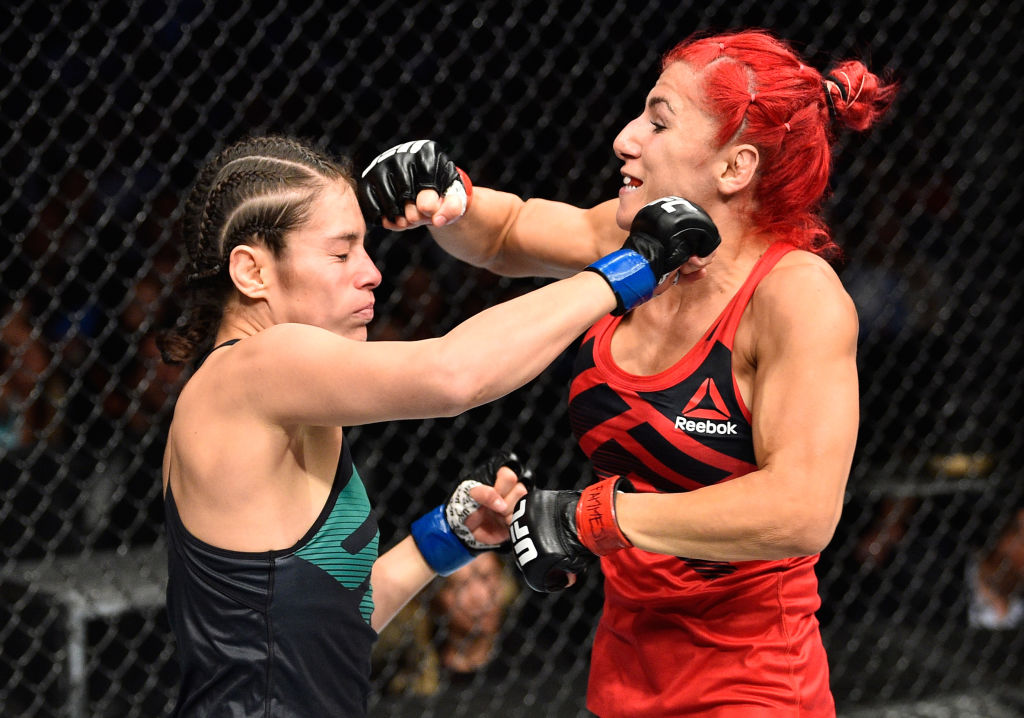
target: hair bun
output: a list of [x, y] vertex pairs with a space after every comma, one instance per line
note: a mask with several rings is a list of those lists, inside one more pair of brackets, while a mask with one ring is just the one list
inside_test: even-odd
[[862, 131], [868, 129], [890, 106], [895, 96], [897, 88], [895, 83], [886, 81], [869, 71], [861, 61], [852, 60], [843, 62], [824, 75], [824, 88], [826, 102], [832, 119], [851, 129]]

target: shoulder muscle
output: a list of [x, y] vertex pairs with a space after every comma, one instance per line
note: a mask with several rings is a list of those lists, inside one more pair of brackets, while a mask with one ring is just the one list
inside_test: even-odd
[[856, 343], [858, 324], [856, 310], [852, 301], [835, 272], [823, 259], [806, 252], [797, 251], [789, 254], [764, 278], [754, 294], [751, 304], [758, 328], [758, 348], [767, 352], [781, 351], [784, 347], [806, 349], [808, 344], [824, 344], [840, 351], [853, 350]]

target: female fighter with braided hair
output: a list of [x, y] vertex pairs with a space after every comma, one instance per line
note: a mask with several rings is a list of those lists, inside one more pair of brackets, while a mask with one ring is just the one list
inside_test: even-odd
[[759, 29], [689, 39], [668, 52], [642, 112], [613, 141], [624, 181], [617, 200], [585, 209], [478, 188], [465, 215], [427, 188], [398, 181], [388, 191], [380, 178], [416, 176], [401, 166], [417, 161], [409, 152], [368, 168], [360, 190], [364, 212], [394, 230], [426, 223], [441, 246], [464, 260], [506, 275], [564, 276], [620, 245], [640, 208], [663, 195], [681, 195], [704, 207], [719, 229], [722, 242], [712, 261], [691, 259], [665, 294], [624, 317], [605, 316], [584, 336], [569, 393], [570, 420], [579, 445], [589, 457], [599, 481], [582, 492], [533, 490], [517, 505], [511, 529], [521, 570], [536, 590], [558, 590], [598, 554], [605, 579], [605, 604], [593, 646], [587, 705], [598, 716], [834, 716], [826, 658], [815, 614], [820, 604], [813, 566], [839, 520], [858, 427], [855, 308], [827, 260], [838, 251], [819, 212], [830, 174], [832, 145], [841, 127], [864, 131], [890, 106], [896, 88], [856, 61], [842, 62], [824, 76], [806, 63], [784, 42]]
[[[465, 477], [445, 503], [413, 523], [410, 536], [378, 558], [378, 533], [367, 496], [351, 458], [342, 427], [389, 420], [451, 416], [504, 395], [531, 380], [593, 322], [614, 309], [628, 310], [652, 296], [660, 279], [690, 255], [673, 231], [598, 260], [586, 271], [482, 312], [439, 338], [413, 342], [366, 342], [366, 326], [373, 316], [374, 290], [381, 278], [364, 245], [365, 226], [347, 161], [334, 160], [288, 137], [248, 139], [227, 148], [202, 170], [186, 204], [183, 230], [189, 256], [190, 311], [159, 343], [167, 360], [196, 362], [175, 406], [163, 463], [169, 566], [168, 609], [183, 675], [175, 716], [362, 716], [367, 711], [371, 647], [377, 630], [438, 573], [448, 575], [477, 553], [508, 540], [507, 513], [524, 492], [513, 458], [499, 456]], [[707, 215], [694, 211], [688, 220], [704, 232], [704, 251], [711, 251], [718, 237]]]

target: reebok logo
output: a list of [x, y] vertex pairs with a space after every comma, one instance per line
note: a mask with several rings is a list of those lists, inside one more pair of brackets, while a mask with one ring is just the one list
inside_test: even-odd
[[675, 428], [689, 434], [695, 434], [707, 436], [716, 435], [737, 435], [737, 425], [731, 421], [728, 410], [714, 381], [709, 377], [703, 382], [675, 420]]

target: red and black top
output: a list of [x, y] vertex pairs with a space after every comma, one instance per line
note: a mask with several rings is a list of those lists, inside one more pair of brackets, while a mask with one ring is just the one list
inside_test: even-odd
[[[742, 716], [770, 707], [793, 710], [784, 715], [834, 715], [826, 659], [814, 613], [820, 605], [814, 571], [817, 556], [771, 561], [724, 562], [656, 554], [633, 548], [619, 551], [601, 559], [605, 580], [605, 609], [594, 643], [588, 707], [603, 718], [620, 715], [671, 716], [688, 714]], [[625, 475], [641, 492], [680, 493], [730, 480], [756, 470], [750, 412], [738, 391], [732, 369], [733, 344], [738, 324], [758, 284], [793, 246], [776, 242], [764, 253], [741, 288], [696, 345], [672, 367], [655, 375], [630, 375], [615, 364], [610, 351], [611, 338], [622, 317], [605, 317], [584, 336], [570, 389], [569, 410], [572, 429], [599, 477]]]

